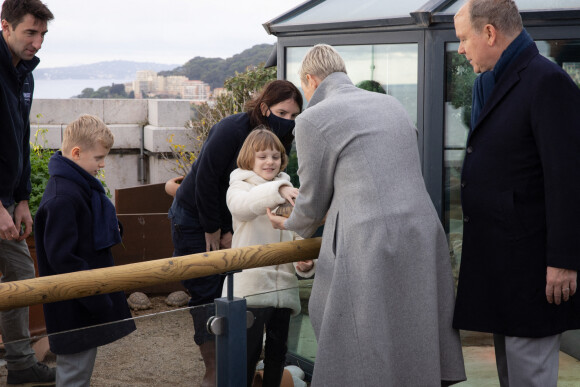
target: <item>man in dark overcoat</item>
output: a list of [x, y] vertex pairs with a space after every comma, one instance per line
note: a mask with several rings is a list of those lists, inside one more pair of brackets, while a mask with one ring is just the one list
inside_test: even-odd
[[464, 223], [463, 250], [454, 318], [454, 328], [493, 333], [500, 386], [557, 386], [560, 334], [567, 330], [580, 328], [580, 300], [575, 295], [577, 287], [577, 271], [580, 267], [580, 105], [580, 89], [559, 66], [540, 55], [534, 42], [523, 28], [518, 9], [513, 0], [471, 0], [455, 14], [455, 29], [460, 42], [459, 53], [465, 55], [476, 73], [481, 73], [474, 85], [471, 130], [467, 141], [461, 184]]

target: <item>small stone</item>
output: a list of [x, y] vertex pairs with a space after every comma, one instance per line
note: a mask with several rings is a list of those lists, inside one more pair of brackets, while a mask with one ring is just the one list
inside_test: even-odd
[[134, 310], [141, 310], [148, 309], [152, 307], [152, 304], [147, 295], [141, 292], [134, 292], [128, 297], [127, 301], [130, 308]]
[[186, 292], [180, 290], [178, 291], [172, 292], [172, 293], [168, 295], [165, 301], [167, 305], [172, 306], [179, 307], [187, 305], [189, 301], [190, 297]]

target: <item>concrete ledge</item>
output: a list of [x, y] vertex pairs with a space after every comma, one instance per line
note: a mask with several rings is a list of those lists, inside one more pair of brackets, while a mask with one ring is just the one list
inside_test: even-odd
[[34, 99], [32, 105], [30, 117], [32, 122], [36, 121], [41, 124], [67, 124], [73, 121], [83, 114], [91, 114], [103, 119], [104, 107], [104, 99]]
[[148, 122], [148, 105], [146, 100], [120, 99], [105, 99], [103, 102], [103, 119], [105, 123], [109, 125], [118, 124], [136, 123], [144, 125]]
[[190, 102], [182, 100], [150, 99], [148, 101], [149, 119], [149, 124], [156, 126], [179, 126], [183, 127], [187, 121], [191, 118]]
[[[113, 193], [115, 189], [150, 183], [161, 183], [180, 174], [173, 171], [176, 163], [165, 159], [161, 153], [170, 153], [169, 136], [174, 135], [172, 143], [185, 145], [188, 152], [196, 149], [197, 143], [191, 130], [185, 128], [185, 123], [191, 119], [191, 101], [182, 100], [80, 99], [76, 99], [34, 99], [31, 111], [31, 142], [35, 142], [35, 134], [38, 129], [48, 129], [42, 138], [37, 139], [36, 143], [52, 149], [60, 149], [64, 128], [71, 122], [83, 114], [91, 114], [101, 118], [109, 126], [115, 137], [113, 149], [106, 160], [105, 177], [107, 185]], [[143, 142], [145, 155], [141, 156], [141, 146]]]
[[112, 194], [114, 194], [114, 190], [123, 187], [129, 187], [142, 184], [139, 180], [139, 172], [140, 154], [135, 154], [117, 153], [113, 151], [107, 157], [105, 161], [105, 181]]
[[108, 126], [113, 134], [115, 139], [113, 149], [140, 149], [141, 145], [141, 135], [142, 127], [137, 124], [109, 124]]
[[146, 150], [156, 153], [161, 152], [170, 152], [170, 144], [168, 141], [171, 135], [174, 135], [172, 143], [185, 145], [185, 149], [189, 151], [192, 150], [193, 140], [189, 137], [193, 131], [182, 126], [180, 127], [162, 127], [151, 125], [147, 125], [144, 129], [144, 146]]
[[148, 159], [149, 164], [149, 183], [153, 184], [158, 183], [164, 183], [171, 178], [181, 175], [181, 173], [174, 171], [175, 167], [175, 164], [168, 160], [163, 158], [160, 154], [155, 155], [151, 155]]

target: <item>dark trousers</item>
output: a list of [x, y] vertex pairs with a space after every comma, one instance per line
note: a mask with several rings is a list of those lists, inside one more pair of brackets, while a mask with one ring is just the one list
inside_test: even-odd
[[266, 335], [263, 384], [264, 387], [279, 387], [282, 377], [286, 358], [288, 333], [291, 314], [291, 309], [287, 308], [281, 308], [268, 307], [264, 308], [247, 308], [254, 314], [255, 320], [252, 326], [247, 332], [247, 386], [251, 387], [253, 380], [256, 366], [262, 351], [263, 337], [265, 328]]
[[[189, 303], [195, 331], [194, 340], [197, 345], [216, 339], [213, 335], [207, 332], [206, 325], [208, 319], [215, 314], [215, 307], [214, 300], [221, 297], [223, 284], [225, 276], [219, 275], [212, 275], [205, 277], [190, 279], [182, 281], [183, 286], [187, 289], [191, 297]], [[173, 256], [180, 256], [205, 252], [206, 248], [205, 233], [198, 220], [188, 215], [178, 206], [174, 203], [169, 212], [174, 249]]]

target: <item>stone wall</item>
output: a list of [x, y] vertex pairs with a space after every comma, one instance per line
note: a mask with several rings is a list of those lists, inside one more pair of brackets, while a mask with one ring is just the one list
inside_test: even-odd
[[[105, 180], [113, 195], [115, 189], [153, 183], [161, 183], [176, 175], [171, 169], [171, 163], [162, 157], [162, 153], [169, 151], [168, 137], [174, 133], [174, 143], [190, 145], [185, 124], [191, 117], [190, 101], [181, 100], [167, 100], [89, 99], [34, 99], [31, 114], [31, 142], [35, 142], [34, 135], [38, 128], [48, 129], [44, 139], [45, 145], [52, 149], [59, 149], [62, 141], [62, 133], [67, 124], [84, 114], [91, 114], [99, 117], [109, 126], [115, 137], [115, 144], [106, 160]], [[42, 144], [42, 140], [37, 140]]]

